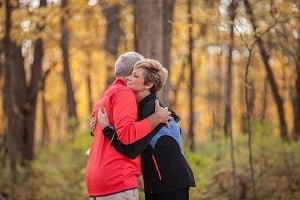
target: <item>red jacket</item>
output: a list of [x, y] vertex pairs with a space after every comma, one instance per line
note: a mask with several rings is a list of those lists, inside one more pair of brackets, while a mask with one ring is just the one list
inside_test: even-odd
[[[97, 123], [87, 163], [86, 180], [87, 189], [90, 196], [101, 196], [115, 193], [129, 189], [138, 187], [138, 177], [141, 173], [141, 165], [140, 156], [133, 160], [129, 159], [118, 152], [115, 149], [103, 135], [101, 126]], [[115, 127], [120, 141], [125, 144], [129, 144], [147, 135], [151, 131], [150, 122], [146, 119], [137, 122], [137, 102], [134, 94], [132, 90], [126, 87], [126, 82], [122, 79], [118, 77], [113, 83], [102, 95], [94, 108], [93, 116], [97, 116], [99, 107], [107, 106], [106, 107], [109, 118], [110, 124]]]

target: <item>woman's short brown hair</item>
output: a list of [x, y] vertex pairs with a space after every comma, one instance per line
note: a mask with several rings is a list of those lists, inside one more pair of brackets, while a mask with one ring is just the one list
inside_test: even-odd
[[165, 84], [168, 77], [168, 73], [167, 69], [160, 64], [161, 63], [154, 59], [144, 59], [136, 63], [133, 69], [137, 69], [140, 68], [144, 69], [144, 84], [146, 85], [150, 83], [153, 83], [153, 87], [151, 87], [150, 91], [151, 93], [155, 93], [159, 91], [164, 85]]

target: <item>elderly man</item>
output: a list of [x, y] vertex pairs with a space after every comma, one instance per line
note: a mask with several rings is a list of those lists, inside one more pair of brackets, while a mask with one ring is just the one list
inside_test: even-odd
[[[91, 200], [121, 199], [138, 200], [138, 178], [141, 173], [141, 163], [140, 156], [132, 160], [119, 153], [102, 134], [102, 128], [98, 123], [94, 131], [94, 135], [87, 164], [86, 179], [87, 190]], [[134, 92], [126, 86], [126, 77], [130, 75], [136, 62], [145, 58], [136, 52], [127, 52], [119, 57], [115, 64], [115, 69], [116, 79], [108, 89], [102, 94], [94, 108], [93, 117], [97, 116], [99, 108], [105, 107], [109, 116], [109, 120], [116, 130], [118, 134], [117, 136], [120, 141], [125, 144], [129, 144], [142, 138], [152, 131], [157, 125], [170, 119], [170, 114], [167, 108], [163, 108], [156, 104], [156, 112], [143, 120], [137, 122], [137, 101]]]

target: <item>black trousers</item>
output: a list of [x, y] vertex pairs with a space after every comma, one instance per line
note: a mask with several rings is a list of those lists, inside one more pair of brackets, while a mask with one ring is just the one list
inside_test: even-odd
[[189, 188], [183, 188], [185, 189], [177, 190], [172, 192], [160, 193], [157, 194], [145, 193], [145, 200], [189, 200]]

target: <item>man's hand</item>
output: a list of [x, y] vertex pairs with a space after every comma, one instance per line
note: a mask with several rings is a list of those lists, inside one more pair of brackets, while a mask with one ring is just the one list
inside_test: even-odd
[[168, 122], [170, 120], [174, 118], [171, 117], [171, 113], [166, 106], [165, 108], [164, 106], [164, 108], [159, 105], [159, 101], [157, 100], [155, 100], [155, 113], [159, 115], [158, 116], [160, 119], [160, 123], [165, 123], [168, 129], [169, 127], [170, 129], [170, 126]]
[[157, 99], [155, 102], [155, 113], [151, 115], [148, 117], [147, 118], [150, 123], [152, 131], [158, 124], [163, 123], [165, 123], [168, 128], [170, 128], [168, 121], [169, 120], [174, 119], [170, 116], [171, 114], [167, 107], [164, 108], [159, 105], [159, 101]]
[[108, 117], [106, 110], [106, 107], [104, 107], [103, 110], [104, 111], [103, 113], [101, 108], [99, 108], [98, 113], [98, 123], [102, 126], [100, 127], [104, 128], [110, 125]]

